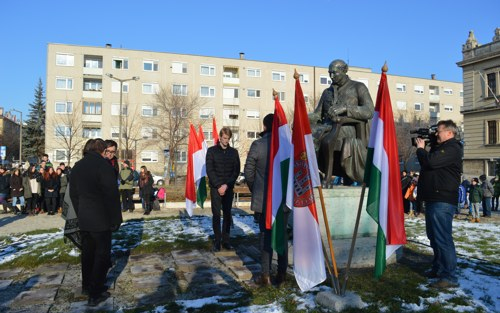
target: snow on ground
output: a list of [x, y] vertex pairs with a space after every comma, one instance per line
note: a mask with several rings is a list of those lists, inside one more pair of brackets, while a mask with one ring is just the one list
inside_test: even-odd
[[[454, 220], [454, 235], [458, 259], [458, 272], [460, 287], [440, 292], [437, 297], [420, 298], [419, 303], [402, 303], [403, 309], [408, 312], [417, 312], [426, 310], [431, 304], [439, 303], [444, 307], [457, 312], [467, 312], [482, 308], [487, 312], [500, 312], [500, 282], [499, 278], [500, 268], [497, 258], [500, 253], [498, 242], [500, 231], [498, 224], [490, 223], [472, 223]], [[206, 240], [212, 232], [211, 216], [196, 216], [191, 218], [148, 220], [134, 220], [123, 223], [119, 231], [114, 235], [113, 244], [113, 250], [117, 251], [130, 249], [142, 243], [161, 241], [172, 242], [179, 238], [193, 241]], [[0, 264], [6, 263], [23, 255], [36, 252], [47, 255], [57, 255], [63, 252], [73, 256], [78, 256], [79, 252], [70, 245], [63, 251], [58, 251], [59, 247], [43, 252], [43, 249], [55, 240], [63, 237], [63, 231], [51, 233], [15, 236], [0, 239]], [[406, 227], [409, 241], [418, 242], [418, 248], [431, 254], [428, 240], [425, 234], [425, 221], [420, 218], [406, 220]], [[239, 236], [258, 233], [258, 225], [254, 223], [252, 215], [235, 215], [232, 236]], [[293, 296], [299, 309], [308, 310], [315, 308], [314, 295], [321, 290], [330, 290], [327, 286], [322, 286], [305, 293], [298, 292]], [[265, 305], [255, 305], [233, 309], [227, 312], [236, 313], [248, 313], [255, 312], [270, 313], [283, 312], [282, 304], [278, 301]], [[185, 312], [212, 303], [221, 303], [221, 297], [211, 297], [202, 299], [176, 302], [179, 306], [184, 307]], [[458, 296], [465, 300], [466, 305], [459, 305], [447, 301]], [[149, 312], [168, 312], [164, 307], [160, 306]], [[231, 303], [231, 298], [224, 298], [224, 303]], [[425, 291], [428, 286], [422, 285], [418, 288]]]

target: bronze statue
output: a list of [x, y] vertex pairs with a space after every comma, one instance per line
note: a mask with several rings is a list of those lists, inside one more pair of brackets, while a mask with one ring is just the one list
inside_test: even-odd
[[336, 59], [329, 64], [329, 74], [332, 80], [331, 86], [324, 90], [317, 107], [309, 116], [318, 157], [318, 168], [324, 174], [323, 185], [329, 186], [333, 175], [343, 177], [345, 185], [349, 185], [354, 181], [359, 182], [363, 181], [365, 163], [370, 127], [370, 121], [374, 113], [374, 105], [368, 90], [363, 83], [351, 80], [347, 75], [348, 65], [342, 60]]

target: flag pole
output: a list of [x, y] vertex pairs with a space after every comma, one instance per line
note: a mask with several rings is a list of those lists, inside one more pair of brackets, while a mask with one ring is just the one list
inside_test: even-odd
[[327, 238], [329, 246], [330, 252], [330, 256], [332, 261], [334, 272], [334, 281], [335, 285], [334, 290], [336, 290], [336, 293], [339, 294], [340, 290], [338, 275], [337, 265], [334, 252], [331, 236], [329, 227], [328, 218], [327, 218], [322, 188], [321, 186], [318, 186], [319, 195], [322, 208], [324, 222], [326, 230]]
[[342, 287], [341, 294], [342, 296], [345, 295], [346, 286], [348, 280], [350, 267], [357, 236], [362, 208], [364, 200], [364, 196], [366, 188], [366, 183], [364, 182], [363, 181], [361, 194], [358, 209], [355, 225], [350, 249], [347, 263], [345, 271], [344, 280]]

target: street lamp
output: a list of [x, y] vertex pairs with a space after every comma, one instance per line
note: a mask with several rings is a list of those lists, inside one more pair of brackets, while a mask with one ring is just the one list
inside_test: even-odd
[[129, 81], [133, 80], [136, 81], [140, 79], [138, 76], [133, 76], [132, 78], [124, 79], [120, 79], [116, 77], [112, 74], [110, 73], [106, 73], [105, 75], [111, 78], [120, 82], [120, 93], [119, 114], [119, 144], [117, 150], [118, 156], [120, 159], [120, 155], [123, 158], [121, 155], [122, 145], [122, 121], [123, 115], [122, 108], [123, 104], [122, 100], [123, 96], [123, 83]]
[[18, 112], [20, 115], [20, 131], [19, 142], [20, 140], [19, 147], [19, 162], [21, 165], [22, 159], [22, 112], [18, 110], [14, 109], [11, 109], [11, 111]]

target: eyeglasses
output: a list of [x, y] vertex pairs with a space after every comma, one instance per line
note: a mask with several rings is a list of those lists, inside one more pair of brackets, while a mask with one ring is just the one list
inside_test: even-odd
[[105, 152], [108, 153], [112, 154], [116, 154], [116, 150], [107, 150], [106, 148]]

